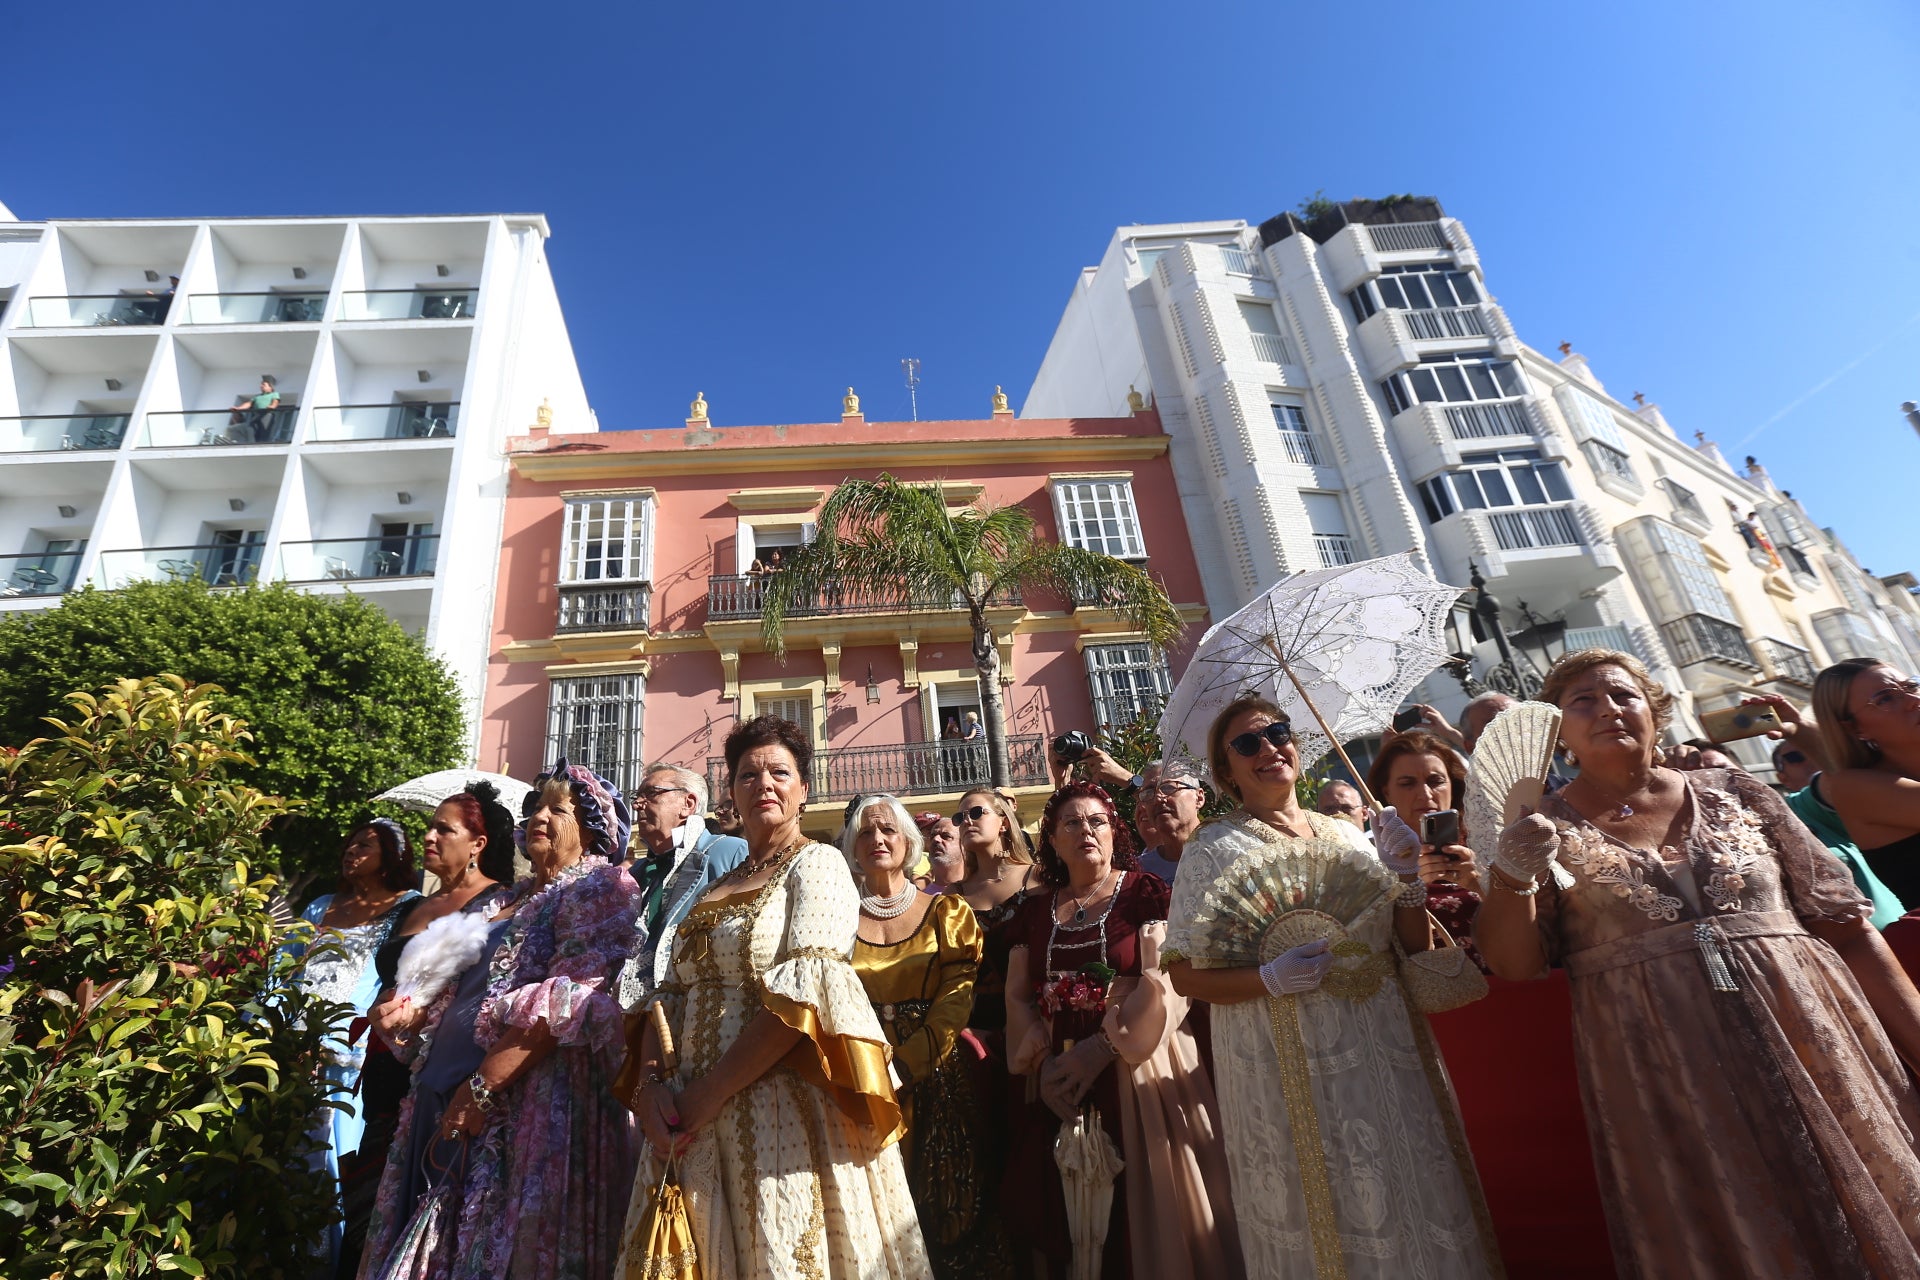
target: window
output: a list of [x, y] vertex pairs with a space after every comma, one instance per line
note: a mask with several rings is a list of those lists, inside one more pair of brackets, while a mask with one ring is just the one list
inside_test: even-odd
[[1096, 726], [1120, 726], [1128, 724], [1143, 716], [1156, 717], [1171, 692], [1171, 682], [1164, 658], [1145, 643], [1088, 645], [1084, 655], [1090, 686]]
[[546, 759], [550, 761], [565, 756], [571, 764], [588, 766], [626, 793], [638, 787], [642, 765], [641, 739], [644, 699], [644, 676], [635, 674], [556, 679], [551, 681]]
[[1297, 364], [1289, 343], [1281, 331], [1273, 307], [1262, 301], [1242, 300], [1237, 301], [1238, 308], [1249, 329], [1256, 357], [1262, 361], [1280, 364]]
[[1303, 406], [1288, 401], [1273, 401], [1270, 405], [1289, 462], [1305, 465], [1323, 465], [1307, 420]]
[[213, 548], [205, 560], [200, 576], [212, 585], [234, 585], [255, 581], [264, 549], [265, 533], [261, 530], [222, 529], [213, 531], [209, 540]]
[[1543, 461], [1538, 450], [1509, 450], [1500, 452], [1463, 455], [1461, 468], [1423, 481], [1419, 486], [1429, 520], [1435, 523], [1458, 510], [1545, 505], [1549, 503], [1571, 501], [1572, 494], [1558, 462]]
[[1436, 262], [1386, 267], [1380, 276], [1349, 292], [1347, 296], [1357, 322], [1363, 322], [1381, 308], [1400, 310], [1422, 310], [1468, 306], [1479, 303], [1481, 299], [1471, 274]]
[[1053, 494], [1062, 540], [1068, 545], [1123, 559], [1143, 560], [1146, 556], [1129, 479], [1081, 479], [1054, 481]]
[[1611, 476], [1630, 483], [1637, 483], [1637, 476], [1627, 453], [1597, 439], [1589, 439], [1582, 443], [1581, 448], [1596, 476], [1604, 477]]
[[378, 523], [378, 532], [368, 553], [368, 562], [361, 576], [382, 577], [428, 575], [433, 573], [437, 560], [438, 539], [433, 536], [433, 524], [429, 522], [414, 523], [382, 521]]
[[1355, 563], [1361, 558], [1356, 544], [1350, 535], [1341, 498], [1337, 493], [1317, 493], [1305, 492], [1300, 495], [1306, 509], [1321, 567], [1329, 568]]
[[1401, 412], [1417, 403], [1455, 403], [1496, 400], [1523, 395], [1526, 388], [1518, 370], [1511, 362], [1496, 359], [1489, 350], [1424, 356], [1419, 366], [1390, 378], [1382, 385], [1394, 412]]
[[650, 579], [653, 499], [645, 494], [574, 499], [565, 503], [565, 525], [560, 582], [565, 583], [592, 581], [646, 581]]
[[1670, 478], [1662, 478], [1660, 484], [1667, 492], [1674, 505], [1676, 516], [1686, 520], [1692, 520], [1703, 525], [1707, 523], [1706, 514], [1694, 492]]
[[1684, 614], [1702, 614], [1728, 622], [1736, 622], [1736, 616], [1718, 575], [1708, 560], [1698, 540], [1665, 521], [1649, 519], [1640, 523], [1646, 532], [1655, 561], [1663, 571], [1681, 606], [1676, 612]]
[[814, 718], [811, 698], [807, 693], [787, 695], [754, 694], [754, 711], [756, 715], [773, 715], [794, 724], [811, 738]]
[[1627, 451], [1627, 442], [1612, 412], [1592, 396], [1569, 389], [1560, 394], [1561, 405], [1571, 420], [1576, 432], [1582, 439], [1597, 440], [1623, 454]]
[[1141, 247], [1136, 245], [1136, 252], [1139, 264], [1143, 275], [1152, 275], [1159, 259], [1175, 247], [1171, 245], [1164, 245], [1153, 247]]

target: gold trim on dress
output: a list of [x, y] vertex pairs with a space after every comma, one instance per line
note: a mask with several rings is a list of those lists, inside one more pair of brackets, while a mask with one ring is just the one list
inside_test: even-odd
[[1420, 1060], [1456, 1165], [1461, 1175], [1487, 1264], [1490, 1280], [1505, 1280], [1506, 1273], [1481, 1183], [1464, 1130], [1457, 1103], [1425, 1015], [1418, 1012], [1403, 998]]
[[1346, 1272], [1305, 1045], [1299, 1021], [1298, 996], [1266, 997], [1282, 1087], [1315, 1258], [1315, 1275], [1321, 1280], [1345, 1280]]
[[842, 1034], [827, 1034], [821, 1026], [815, 1007], [774, 992], [762, 991], [763, 1006], [804, 1037], [780, 1062], [829, 1096], [848, 1119], [875, 1135], [880, 1147], [896, 1142], [905, 1131], [900, 1105], [894, 1095], [888, 1068], [889, 1045]]

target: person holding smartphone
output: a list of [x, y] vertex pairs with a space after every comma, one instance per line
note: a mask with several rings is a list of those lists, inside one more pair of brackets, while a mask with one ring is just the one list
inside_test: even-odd
[[1420, 836], [1419, 874], [1428, 887], [1427, 908], [1479, 965], [1480, 958], [1471, 941], [1472, 924], [1481, 902], [1478, 866], [1474, 851], [1464, 842], [1457, 807], [1465, 787], [1467, 765], [1455, 749], [1444, 740], [1423, 730], [1413, 730], [1393, 736], [1367, 771], [1370, 790]]

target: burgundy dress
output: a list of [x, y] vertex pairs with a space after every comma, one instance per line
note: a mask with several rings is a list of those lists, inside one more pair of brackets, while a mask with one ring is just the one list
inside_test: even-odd
[[[1078, 929], [1055, 925], [1052, 891], [1032, 892], [1010, 925], [1012, 947], [1026, 947], [1028, 970], [1036, 994], [1048, 985], [1049, 971], [1064, 975], [1101, 960], [1120, 977], [1139, 977], [1142, 971], [1138, 933], [1143, 926], [1167, 920], [1171, 889], [1155, 876], [1135, 871], [1128, 872], [1108, 911]], [[1061, 1122], [1038, 1098], [1022, 1106], [1016, 1099], [1003, 1203], [1010, 1238], [1027, 1241], [1046, 1258], [1048, 1270], [1054, 1277], [1065, 1276], [1072, 1252], [1066, 1209], [1053, 1147]], [[1123, 1171], [1117, 1181], [1102, 1262], [1102, 1276], [1111, 1280], [1132, 1276], [1131, 1244], [1127, 1227], [1127, 1173]], [[1102, 1124], [1118, 1150], [1124, 1150], [1118, 1058], [1113, 1066], [1098, 1076], [1084, 1102], [1099, 1109]], [[1104, 1009], [1062, 1008], [1050, 1015], [1055, 1053], [1067, 1042], [1084, 1040], [1100, 1031]], [[1024, 1091], [1024, 1080], [1014, 1079], [1014, 1090]]]

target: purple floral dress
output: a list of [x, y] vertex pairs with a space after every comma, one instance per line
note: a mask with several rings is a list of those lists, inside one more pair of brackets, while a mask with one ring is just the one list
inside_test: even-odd
[[[407, 1273], [425, 1280], [459, 1277], [609, 1280], [620, 1253], [621, 1233], [640, 1152], [638, 1126], [609, 1090], [624, 1053], [624, 1017], [611, 988], [629, 949], [640, 896], [626, 869], [589, 856], [522, 903], [484, 963], [487, 967], [485, 988], [468, 1045], [434, 1044], [426, 1054], [464, 1052], [483, 1056], [513, 1029], [547, 1025], [559, 1047], [502, 1093], [500, 1117], [468, 1144], [448, 1228], [428, 1257], [416, 1260]], [[399, 1158], [388, 1163], [360, 1274], [379, 1275], [413, 1208], [408, 1192], [413, 1183]], [[409, 1097], [395, 1143], [396, 1156], [409, 1150], [417, 1097]]]

